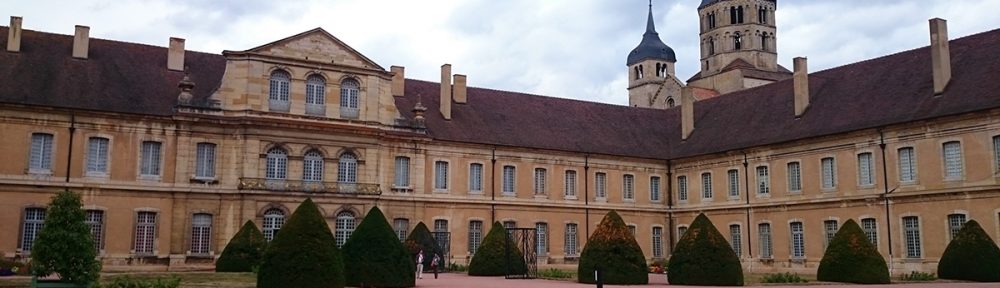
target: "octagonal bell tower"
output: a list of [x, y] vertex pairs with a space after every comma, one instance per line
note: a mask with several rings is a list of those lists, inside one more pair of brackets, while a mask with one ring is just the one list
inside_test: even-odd
[[651, 1], [650, 3], [645, 32], [639, 45], [629, 53], [626, 63], [628, 68], [629, 90], [629, 106], [635, 107], [656, 108], [665, 109], [680, 104], [680, 90], [683, 85], [675, 76], [675, 68], [676, 58], [674, 50], [665, 44], [659, 37], [654, 25]]

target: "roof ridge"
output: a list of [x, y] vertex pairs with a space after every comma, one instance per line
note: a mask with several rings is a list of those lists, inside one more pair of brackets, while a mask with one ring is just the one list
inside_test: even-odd
[[[104, 41], [114, 43], [118, 43], [128, 45], [141, 46], [155, 48], [169, 49], [168, 47], [145, 43], [117, 40], [95, 37], [91, 37], [88, 39], [93, 40]], [[22, 29], [23, 32], [29, 32], [41, 34], [45, 34], [62, 37], [73, 38], [74, 35], [52, 32], [35, 30], [31, 29]], [[216, 53], [193, 50], [185, 48], [186, 52], [205, 54], [209, 55], [222, 56], [222, 53]], [[9, 30], [9, 26], [0, 26], [0, 28], [7, 29]]]
[[[473, 86], [467, 86], [467, 89], [474, 89], [504, 93], [516, 95], [529, 96], [566, 101], [578, 102], [583, 103], [603, 105], [624, 108], [639, 108], [630, 106], [601, 102], [584, 100], [580, 99], [559, 97], [557, 96], [537, 94], [492, 88]], [[424, 82], [424, 83], [440, 85], [440, 82], [410, 78], [404, 78], [408, 81]]]

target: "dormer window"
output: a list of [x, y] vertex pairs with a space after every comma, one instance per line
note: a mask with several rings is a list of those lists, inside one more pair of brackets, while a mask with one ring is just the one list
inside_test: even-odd
[[269, 91], [269, 105], [270, 111], [279, 112], [288, 112], [290, 107], [289, 102], [290, 78], [291, 78], [289, 73], [283, 70], [276, 70], [271, 73], [269, 84], [270, 84]]
[[353, 79], [346, 79], [341, 83], [340, 114], [342, 118], [353, 119], [357, 119], [359, 116], [359, 83]]
[[306, 89], [306, 101], [305, 110], [306, 114], [324, 116], [325, 114], [325, 79], [319, 75], [312, 75], [307, 78]]

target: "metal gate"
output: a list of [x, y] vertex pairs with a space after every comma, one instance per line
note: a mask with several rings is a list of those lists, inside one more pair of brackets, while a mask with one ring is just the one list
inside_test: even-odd
[[441, 251], [441, 263], [439, 263], [439, 269], [450, 269], [451, 264], [450, 243], [450, 232], [443, 232], [437, 231], [431, 233]]
[[[507, 271], [505, 279], [533, 279], [537, 277], [536, 238], [536, 229], [532, 228], [506, 228], [507, 236], [505, 246], [505, 251]], [[524, 266], [520, 265], [523, 260]]]

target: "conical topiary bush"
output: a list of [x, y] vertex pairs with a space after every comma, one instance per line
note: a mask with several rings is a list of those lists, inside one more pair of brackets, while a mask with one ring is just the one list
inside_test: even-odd
[[938, 277], [944, 279], [962, 280], [984, 282], [1000, 282], [1000, 249], [976, 221], [970, 220], [964, 224], [963, 228], [957, 233], [944, 252], [938, 265]]
[[697, 216], [681, 239], [677, 243], [669, 262], [667, 271], [669, 283], [675, 285], [687, 285], [742, 286], [744, 282], [741, 264], [739, 259], [728, 242], [719, 232], [708, 218], [702, 213]]
[[424, 250], [424, 267], [426, 271], [430, 271], [430, 266], [434, 254], [442, 255], [442, 249], [440, 248], [425, 224], [423, 222], [419, 222], [405, 240], [405, 245], [413, 257], [415, 263], [417, 253]]
[[257, 278], [257, 288], [266, 288], [295, 287], [302, 288], [325, 287], [341, 288], [345, 286], [344, 265], [328, 225], [312, 200], [307, 198], [296, 210], [268, 246], [264, 254]]
[[256, 226], [253, 221], [248, 220], [237, 233], [229, 242], [216, 262], [215, 272], [252, 272], [255, 266], [259, 266], [263, 254], [267, 244], [262, 233]]
[[828, 245], [817, 271], [817, 280], [821, 281], [854, 283], [859, 284], [890, 284], [890, 277], [885, 259], [880, 254], [857, 223], [853, 219], [849, 219], [838, 231]]
[[637, 284], [648, 284], [648, 272], [643, 252], [631, 232], [618, 214], [613, 210], [606, 214], [594, 232], [589, 238], [581, 254], [578, 269], [578, 282], [585, 283], [597, 283], [593, 273], [599, 267], [602, 271], [604, 284], [638, 285]]
[[[494, 222], [493, 226], [483, 240], [482, 244], [470, 262], [468, 273], [471, 276], [500, 276], [507, 275], [508, 271], [508, 261], [506, 257], [507, 254], [505, 249], [507, 233], [505, 228], [498, 222]], [[509, 258], [511, 270], [510, 274], [523, 274], [527, 269], [522, 252], [514, 245]]]
[[83, 285], [88, 285], [98, 280], [102, 265], [96, 258], [96, 251], [90, 228], [85, 222], [85, 212], [82, 208], [82, 200], [79, 194], [69, 191], [63, 191], [53, 197], [46, 211], [44, 226], [39, 232], [31, 252], [32, 274], [40, 277], [58, 273], [61, 281]]
[[342, 251], [345, 263], [350, 263], [345, 265], [346, 285], [356, 287], [415, 287], [415, 263], [411, 259], [410, 254], [400, 241], [382, 212], [378, 207], [373, 207], [354, 231], [349, 239], [342, 247]]

